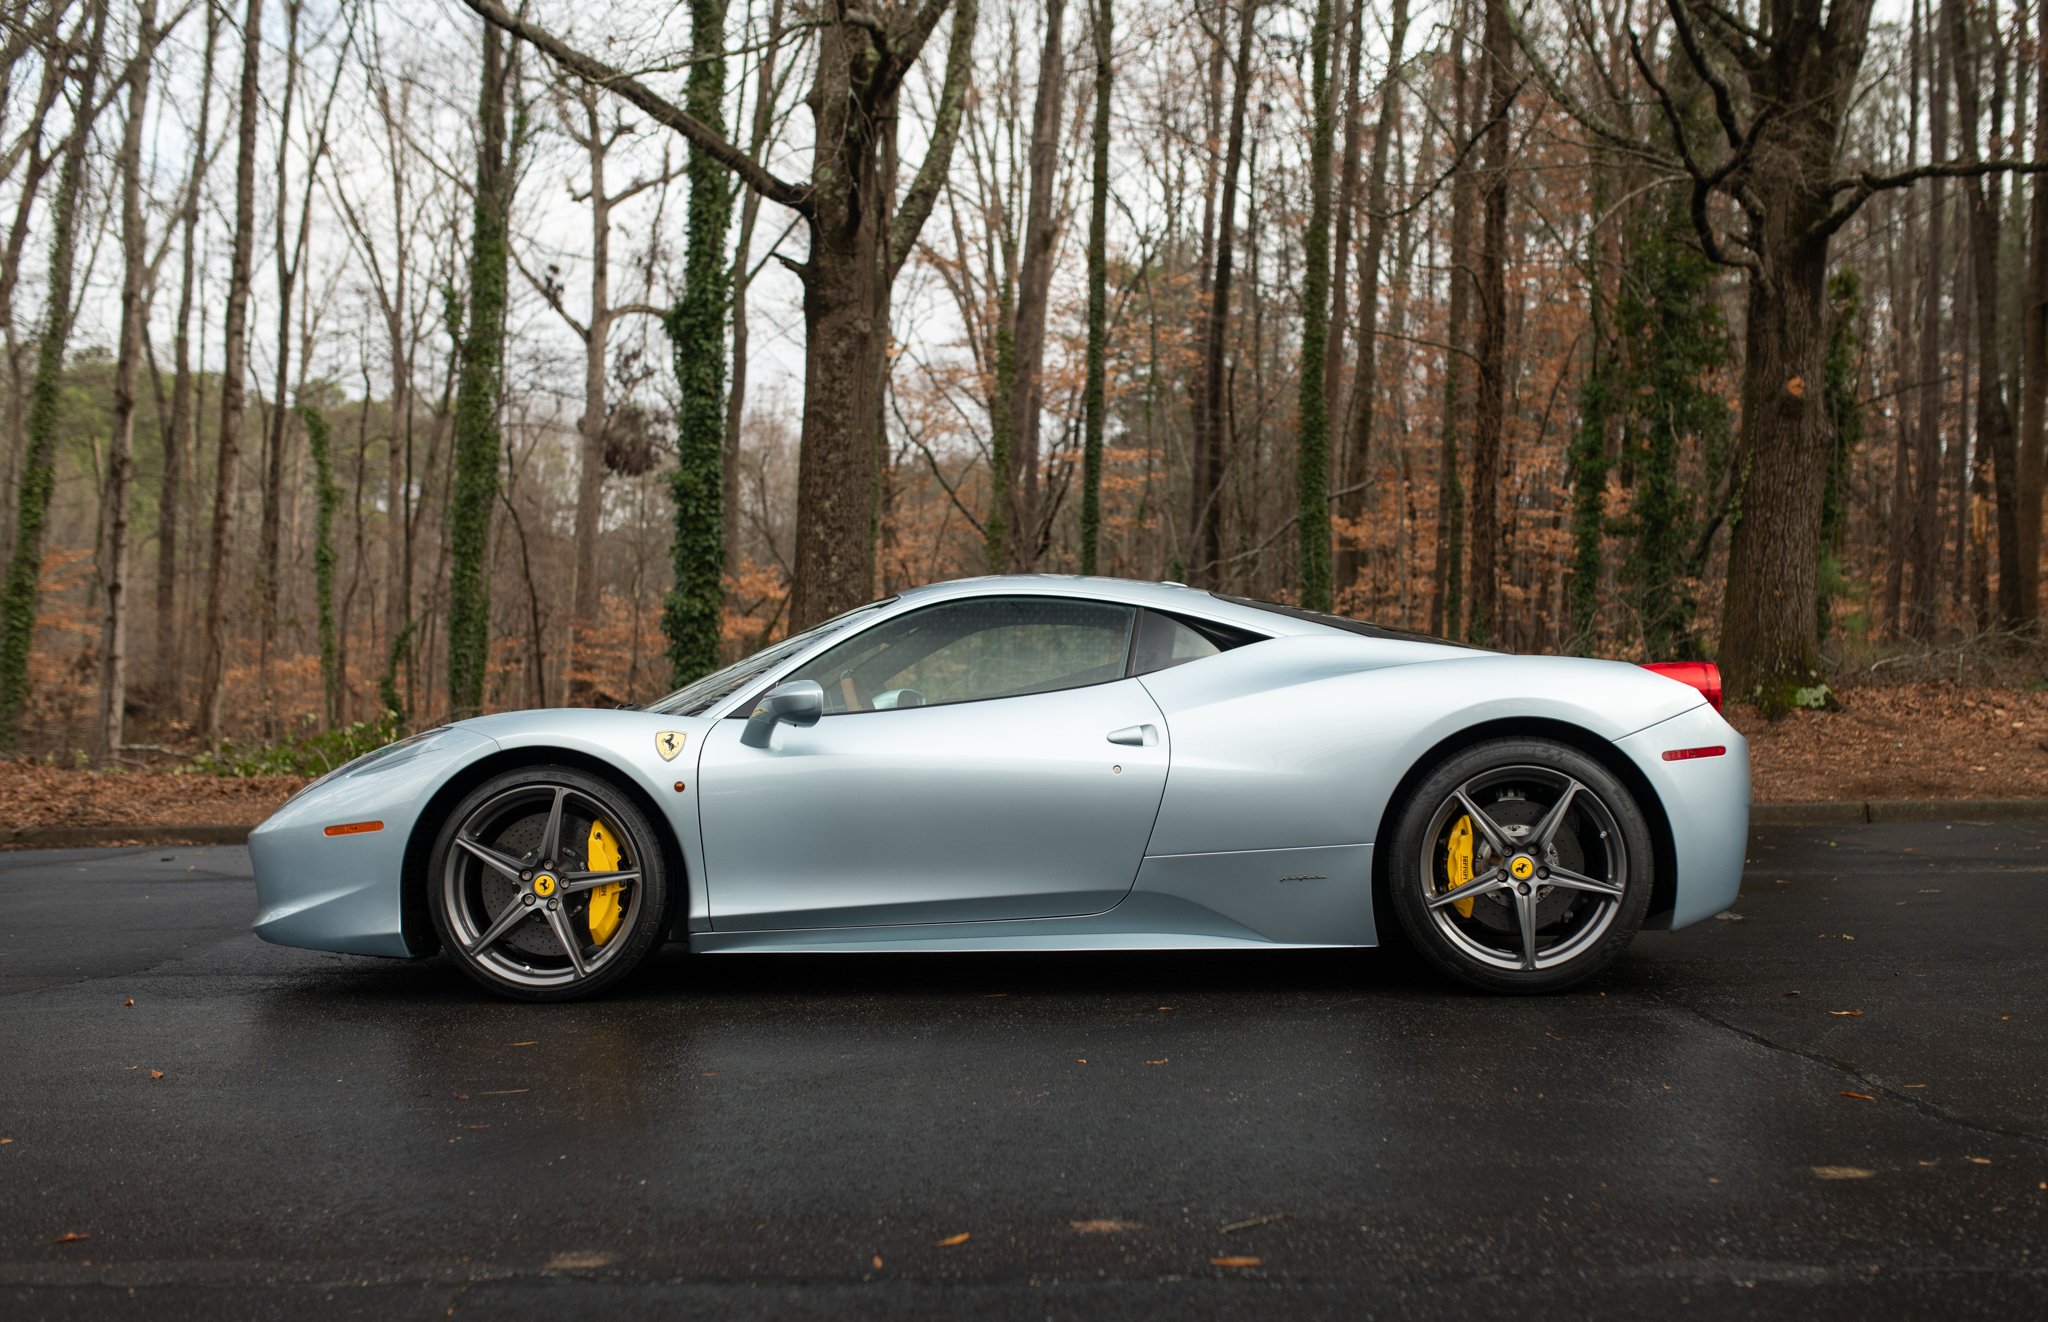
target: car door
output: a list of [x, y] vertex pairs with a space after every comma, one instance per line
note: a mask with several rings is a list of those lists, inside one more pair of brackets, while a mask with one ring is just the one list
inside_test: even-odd
[[815, 678], [826, 691], [826, 713], [809, 727], [779, 725], [766, 748], [742, 745], [743, 719], [725, 719], [707, 736], [699, 769], [700, 816], [713, 927], [722, 930], [760, 930], [1047, 918], [1100, 912], [1114, 906], [1132, 886], [1162, 798], [1168, 762], [1165, 722], [1141, 684], [1128, 674], [1136, 611], [1119, 604], [1038, 595], [944, 602], [892, 617], [843, 642], [782, 680]]

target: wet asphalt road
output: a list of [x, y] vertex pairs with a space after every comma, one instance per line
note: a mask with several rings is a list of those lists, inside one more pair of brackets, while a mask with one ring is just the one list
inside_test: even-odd
[[410, 965], [266, 947], [246, 931], [253, 895], [240, 849], [164, 849], [0, 854], [0, 1139], [0, 1317], [348, 1317], [741, 1315], [1519, 1317], [1613, 1315], [2043, 1316], [2048, 1293], [2048, 823], [1761, 830], [1736, 920], [1642, 937], [1624, 965], [1581, 992], [1528, 1002], [1459, 995], [1398, 954], [688, 959], [673, 948], [629, 994], [582, 1006], [518, 1007], [486, 1000], [446, 963]]

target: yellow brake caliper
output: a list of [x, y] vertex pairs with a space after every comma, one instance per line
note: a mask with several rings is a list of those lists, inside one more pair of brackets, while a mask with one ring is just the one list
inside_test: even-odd
[[[625, 885], [614, 882], [591, 890], [586, 917], [593, 943], [599, 946], [606, 944], [616, 933], [623, 915], [621, 897]], [[621, 860], [620, 851], [610, 830], [600, 821], [593, 821], [588, 840], [587, 853], [587, 869], [594, 872], [617, 871]]]
[[[1470, 815], [1459, 817], [1450, 834], [1446, 862], [1449, 889], [1454, 890], [1472, 881], [1474, 872], [1474, 837]], [[1463, 918], [1471, 918], [1473, 910], [1473, 901], [1468, 899], [1454, 902], [1452, 906]]]

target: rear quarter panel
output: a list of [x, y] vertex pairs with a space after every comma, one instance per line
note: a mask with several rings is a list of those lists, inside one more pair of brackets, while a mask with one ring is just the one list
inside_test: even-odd
[[1519, 657], [1405, 642], [1299, 636], [1275, 639], [1143, 678], [1168, 723], [1175, 752], [1148, 856], [1371, 844], [1388, 800], [1406, 774], [1430, 748], [1465, 729], [1504, 718], [1549, 719], [1572, 724], [1611, 742], [1704, 704], [1697, 691], [1631, 664], [1559, 657]]

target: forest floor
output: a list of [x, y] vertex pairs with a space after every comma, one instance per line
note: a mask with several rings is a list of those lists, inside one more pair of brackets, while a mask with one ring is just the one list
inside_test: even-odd
[[[1773, 724], [1749, 708], [1734, 707], [1728, 716], [1750, 741], [1757, 803], [1918, 799], [2048, 798], [2048, 691], [1926, 681], [1852, 687], [1838, 691], [1839, 710], [1794, 713]], [[177, 770], [84, 771], [24, 759], [0, 762], [0, 840], [10, 831], [50, 827], [247, 825], [262, 820], [304, 782], [295, 776], [236, 777]]]

